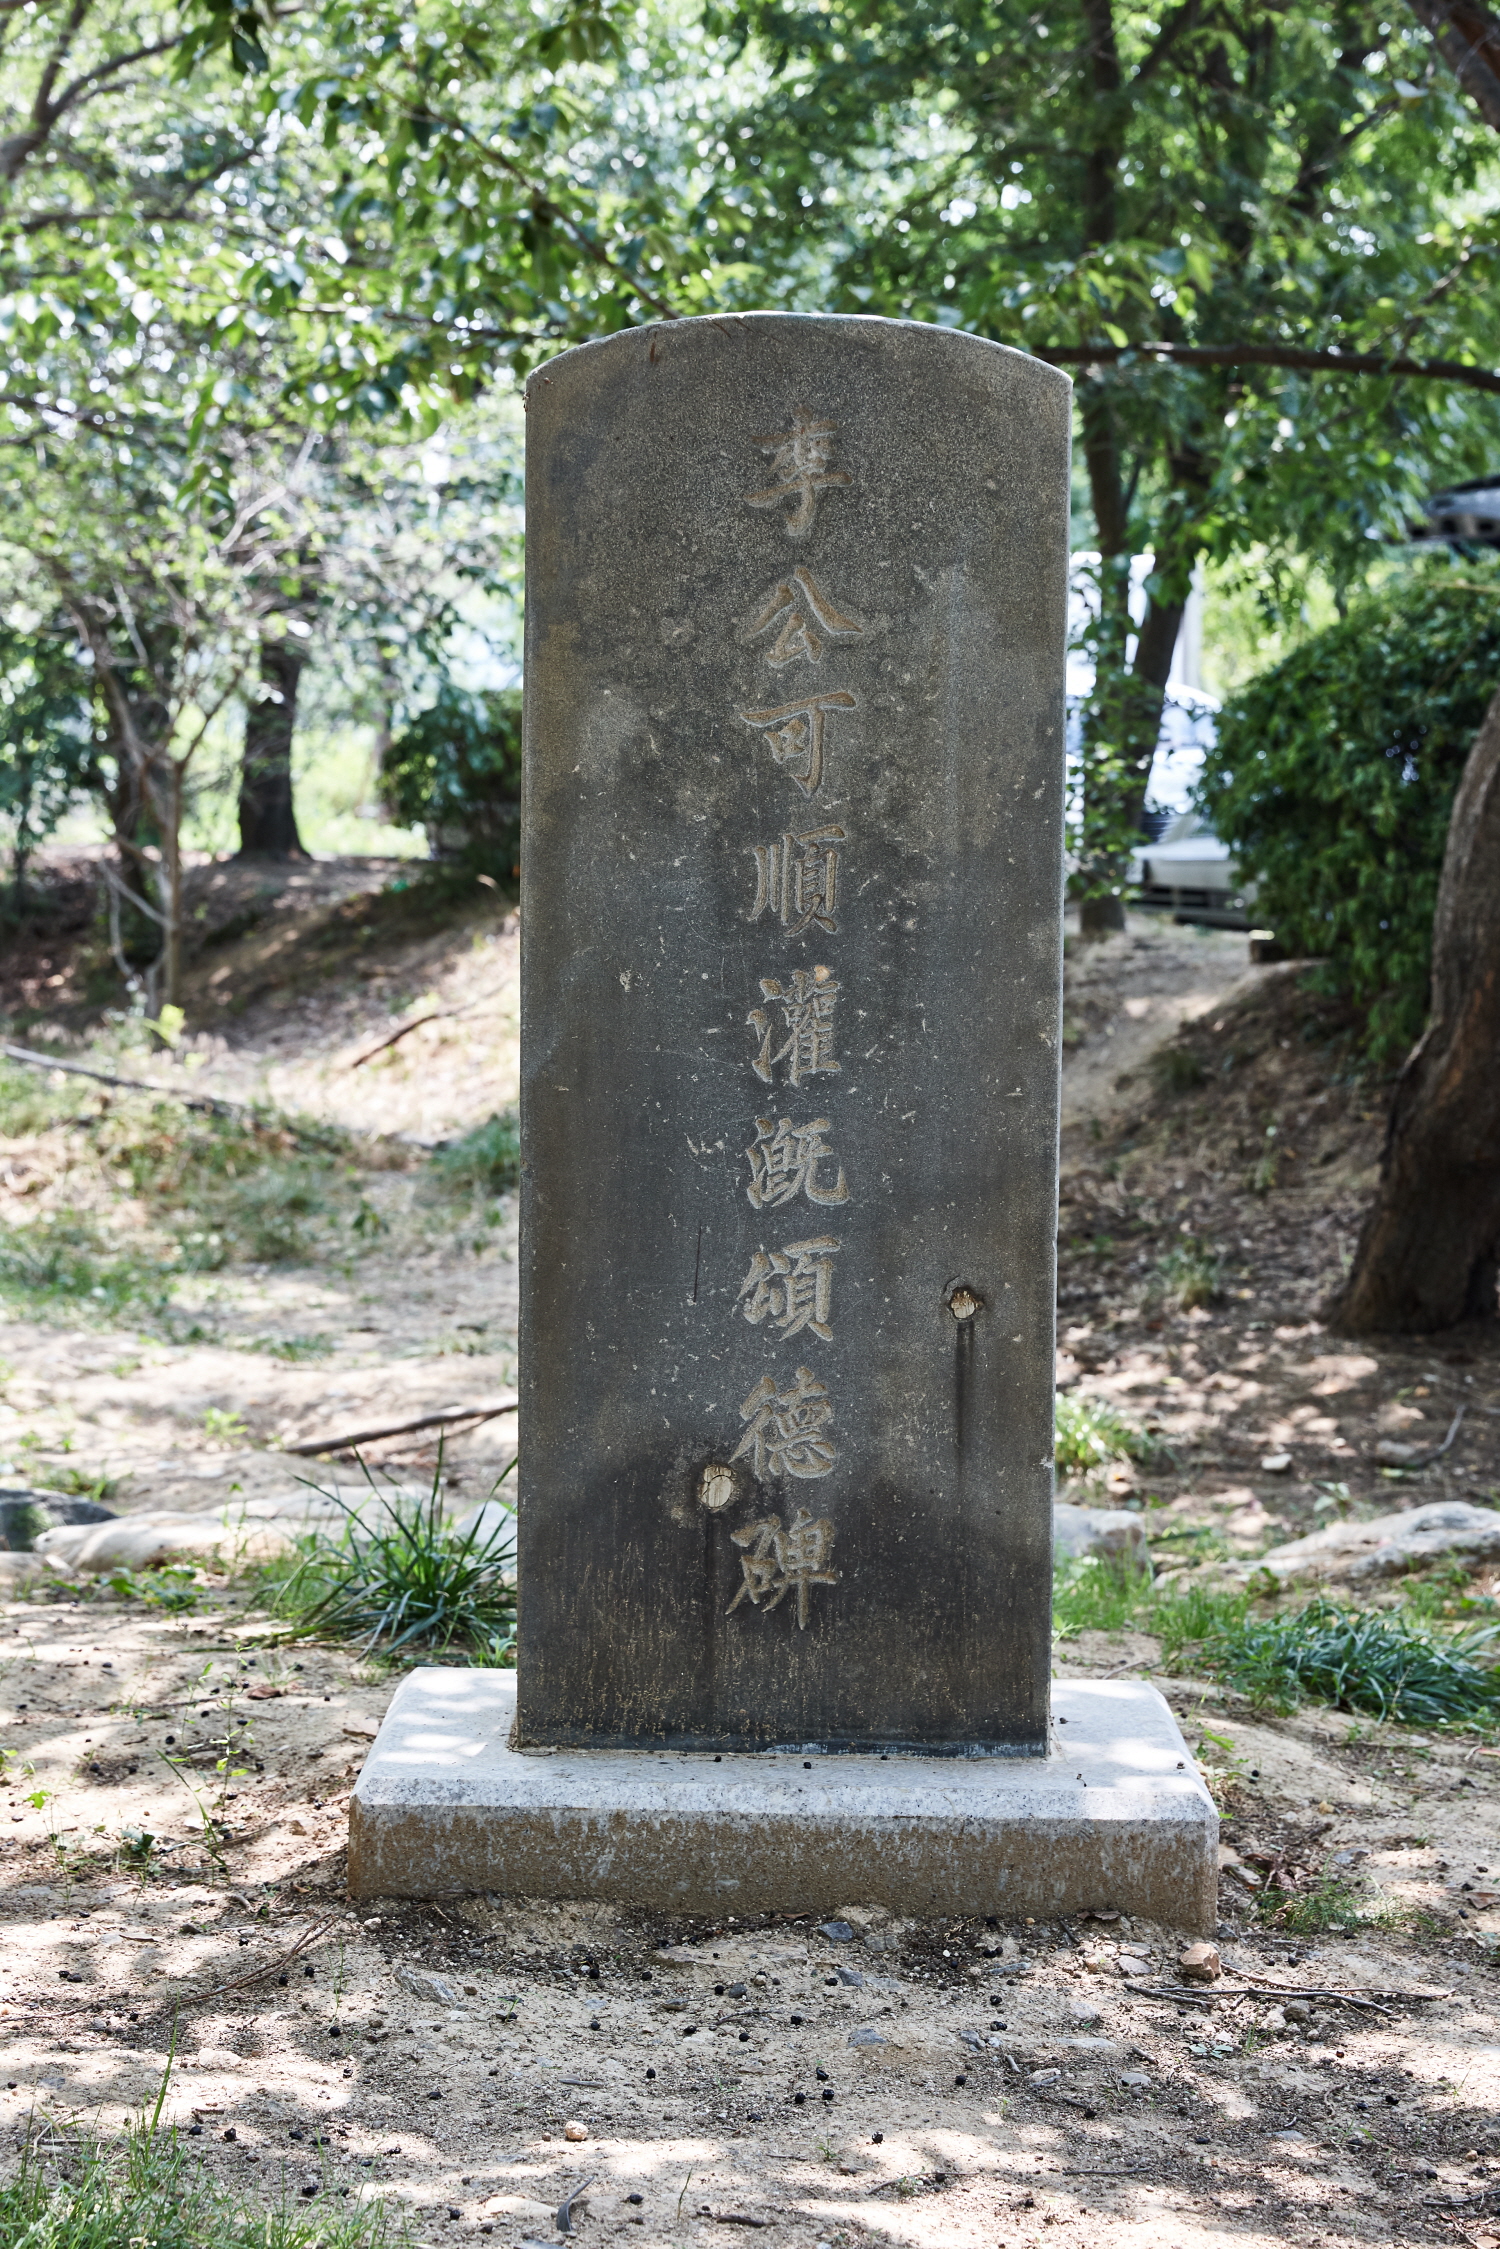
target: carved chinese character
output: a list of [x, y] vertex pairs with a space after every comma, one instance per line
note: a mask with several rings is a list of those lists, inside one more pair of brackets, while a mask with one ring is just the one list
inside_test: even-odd
[[838, 1455], [826, 1431], [834, 1412], [826, 1389], [806, 1366], [800, 1366], [790, 1389], [779, 1392], [775, 1378], [766, 1374], [740, 1406], [741, 1418], [748, 1424], [730, 1460], [749, 1456], [754, 1473], [763, 1480], [787, 1475], [801, 1479], [814, 1479], [829, 1473]]
[[835, 933], [839, 856], [836, 846], [846, 840], [843, 828], [828, 826], [806, 834], [784, 833], [777, 844], [749, 847], [756, 861], [757, 889], [749, 920], [756, 921], [769, 911], [777, 915], [783, 927], [794, 937], [803, 934], [814, 922], [826, 932]]
[[746, 1151], [752, 1176], [745, 1192], [756, 1209], [784, 1207], [803, 1193], [809, 1202], [823, 1207], [847, 1202], [849, 1193], [842, 1166], [832, 1186], [819, 1180], [819, 1164], [835, 1161], [824, 1137], [831, 1128], [829, 1118], [819, 1118], [806, 1125], [794, 1125], [787, 1119], [756, 1118], [756, 1142]]
[[775, 1083], [775, 1066], [785, 1063], [787, 1081], [797, 1086], [813, 1074], [837, 1074], [841, 1067], [833, 1053], [833, 1015], [840, 988], [828, 968], [820, 966], [810, 971], [800, 968], [791, 972], [789, 989], [778, 979], [760, 979], [760, 989], [765, 999], [779, 1004], [786, 1036], [779, 1048], [775, 1043], [778, 1034], [766, 1009], [754, 1008], [746, 1019], [761, 1041], [752, 1066], [765, 1083]]
[[789, 1528], [783, 1531], [781, 1518], [775, 1514], [731, 1534], [734, 1544], [742, 1549], [742, 1584], [726, 1613], [731, 1613], [744, 1601], [769, 1613], [795, 1588], [798, 1627], [805, 1629], [809, 1621], [811, 1586], [838, 1584], [840, 1574], [829, 1569], [835, 1533], [828, 1518], [814, 1519], [807, 1510], [798, 1509]]
[[819, 492], [829, 488], [848, 486], [852, 481], [848, 473], [830, 468], [837, 424], [812, 417], [804, 408], [793, 413], [791, 429], [754, 440], [759, 448], [772, 456], [770, 485], [746, 496], [750, 506], [766, 510], [792, 498], [797, 503], [784, 517], [785, 527], [792, 536], [803, 536], [813, 525]]
[[865, 628], [859, 621], [842, 615], [817, 585], [806, 568], [799, 566], [788, 580], [778, 583], [767, 595], [758, 612], [742, 627], [747, 640], [756, 638], [779, 624], [781, 629], [767, 654], [767, 661], [777, 669], [803, 658], [814, 663], [820, 661], [826, 639], [860, 638]]
[[857, 708], [855, 695], [842, 689], [808, 697], [801, 701], [770, 709], [740, 711], [741, 720], [754, 728], [766, 730], [773, 757], [787, 771], [807, 799], [815, 795], [822, 780], [825, 718], [828, 710]]
[[818, 1237], [771, 1250], [757, 1249], [738, 1295], [746, 1319], [756, 1326], [769, 1319], [787, 1339], [807, 1329], [827, 1342], [832, 1340], [831, 1316], [832, 1262], [840, 1243], [832, 1237]]

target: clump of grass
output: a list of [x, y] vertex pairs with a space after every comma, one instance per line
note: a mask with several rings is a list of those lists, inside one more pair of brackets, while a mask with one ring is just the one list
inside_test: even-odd
[[0, 1062], [0, 1135], [16, 1138], [31, 1137], [71, 1119], [77, 1105], [76, 1089], [54, 1089], [46, 1075], [33, 1068]]
[[1202, 1060], [1188, 1049], [1173, 1044], [1159, 1049], [1151, 1057], [1150, 1067], [1153, 1080], [1159, 1093], [1169, 1096], [1176, 1096], [1202, 1087], [1207, 1080]]
[[1147, 1459], [1156, 1449], [1153, 1441], [1102, 1400], [1066, 1391], [1056, 1399], [1054, 1459], [1057, 1468], [1063, 1475], [1082, 1474], [1113, 1461]]
[[1053, 1609], [1054, 1633], [1060, 1639], [1072, 1638], [1084, 1630], [1119, 1631], [1140, 1623], [1149, 1611], [1150, 1572], [1123, 1556], [1087, 1556], [1062, 1560], [1054, 1575]]
[[245, 1348], [294, 1364], [324, 1358], [332, 1354], [335, 1348], [333, 1335], [320, 1331], [309, 1334], [277, 1336], [271, 1335], [254, 1338]]
[[431, 1158], [430, 1171], [433, 1182], [448, 1193], [497, 1195], [513, 1190], [520, 1176], [519, 1120], [513, 1108], [493, 1114], [482, 1124], [439, 1151]]
[[371, 1498], [355, 1509], [337, 1497], [347, 1520], [337, 1537], [320, 1531], [301, 1541], [294, 1566], [283, 1572], [267, 1571], [263, 1580], [274, 1612], [290, 1620], [296, 1628], [357, 1642], [366, 1653], [441, 1652], [465, 1648], [481, 1662], [503, 1662], [515, 1641], [515, 1546], [513, 1509], [493, 1492], [501, 1513], [461, 1534], [443, 1520], [441, 1455], [430, 1492], [417, 1501], [386, 1497], [371, 1484]]
[[317, 1252], [317, 1221], [329, 1217], [348, 1196], [339, 1161], [348, 1152], [348, 1136], [332, 1128], [302, 1125], [269, 1110], [231, 1116], [197, 1115], [169, 1103], [127, 1103], [98, 1130], [97, 1146], [116, 1179], [167, 1225], [179, 1241], [184, 1269], [200, 1272], [217, 1271], [235, 1258], [263, 1263], [303, 1262]]
[[1297, 1613], [1214, 1625], [1206, 1637], [1206, 1654], [1218, 1672], [1262, 1705], [1286, 1711], [1308, 1700], [1420, 1725], [1494, 1723], [1500, 1716], [1500, 1668], [1487, 1658], [1499, 1627], [1439, 1637], [1426, 1625], [1400, 1614], [1342, 1609], [1322, 1596]]
[[258, 2206], [206, 2176], [199, 2156], [174, 2128], [158, 2129], [161, 2097], [155, 2111], [117, 2141], [106, 2141], [52, 2124], [45, 2152], [30, 2145], [0, 2189], [0, 2246], [10, 2249], [122, 2249], [126, 2243], [150, 2243], [154, 2249], [396, 2249], [412, 2240], [408, 2220], [383, 2203], [350, 2207], [329, 2177], [325, 2191], [302, 2203]]
[[1368, 1884], [1357, 1877], [1342, 1874], [1322, 1876], [1311, 1890], [1289, 1894], [1275, 1890], [1262, 1892], [1256, 1899], [1257, 1919], [1296, 1936], [1313, 1936], [1331, 1933], [1348, 1935], [1372, 1926], [1388, 1926], [1402, 1916], [1396, 1901], [1384, 1902], [1373, 1896]]
[[8, 1229], [0, 1237], [0, 1297], [53, 1307], [70, 1307], [93, 1317], [116, 1318], [133, 1308], [160, 1311], [166, 1307], [171, 1286], [159, 1267], [134, 1254], [112, 1250], [93, 1223], [75, 1212], [56, 1212]]
[[1184, 1237], [1159, 1261], [1157, 1269], [1163, 1296], [1184, 1311], [1207, 1306], [1218, 1300], [1223, 1288], [1222, 1260], [1211, 1245], [1193, 1237]]

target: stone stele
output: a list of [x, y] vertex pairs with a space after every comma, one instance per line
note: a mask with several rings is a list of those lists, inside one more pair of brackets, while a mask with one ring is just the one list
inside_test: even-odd
[[[523, 819], [521, 1498], [518, 1703], [505, 1754], [492, 1725], [427, 1773], [372, 1755], [353, 1807], [351, 1882], [363, 1892], [453, 1885], [460, 1862], [484, 1886], [703, 1902], [851, 1897], [850, 1874], [942, 1908], [1009, 1890], [1140, 1910], [1147, 1889], [1196, 1926], [1212, 1810], [1160, 1698], [1124, 1712], [1150, 1769], [1135, 1791], [1059, 1777], [1049, 1711], [1054, 1257], [1058, 1112], [1070, 384], [1039, 361], [962, 333], [878, 319], [758, 314], [683, 321], [617, 335], [552, 360], [528, 383], [526, 732]], [[418, 1800], [426, 1787], [440, 1834], [471, 1839], [423, 1858]], [[1142, 1818], [1166, 1839], [1155, 1857], [1133, 1839]], [[1055, 1860], [1070, 1821], [1079, 1831], [1071, 1873]], [[958, 1888], [957, 1862], [981, 1833], [989, 1840]], [[478, 1792], [460, 1818], [455, 1774]]]
[[881, 319], [755, 315], [626, 333], [555, 359], [528, 385], [526, 774], [523, 814], [521, 1740], [534, 1745], [1044, 1752], [1047, 1696], [1070, 385], [1041, 362], [963, 334]]

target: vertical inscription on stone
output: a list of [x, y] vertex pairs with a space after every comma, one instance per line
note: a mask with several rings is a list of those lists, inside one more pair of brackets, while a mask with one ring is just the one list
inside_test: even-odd
[[523, 1454], [520, 1737], [537, 1743], [943, 1748], [966, 1754], [1039, 1754], [1045, 1745], [1049, 1629], [1052, 1238], [1054, 1229], [1068, 386], [1053, 370], [972, 338], [880, 321], [757, 315], [617, 337], [556, 360], [529, 385], [527, 743], [523, 846]]

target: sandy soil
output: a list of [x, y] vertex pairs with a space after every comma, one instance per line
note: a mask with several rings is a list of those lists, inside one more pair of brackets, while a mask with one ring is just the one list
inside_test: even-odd
[[[0, 1821], [0, 2120], [124, 2119], [158, 2092], [204, 2162], [254, 2195], [392, 2197], [422, 2239], [547, 2240], [566, 2194], [579, 2237], [728, 2245], [763, 2219], [784, 2243], [1023, 2244], [1065, 2227], [1087, 2246], [1460, 2241], [1500, 2249], [1500, 1815], [1492, 1750], [1316, 1711], [1270, 1720], [1198, 1681], [1161, 1678], [1161, 1650], [1145, 1636], [1090, 1634], [1057, 1647], [1060, 1673], [1157, 1676], [1223, 1800], [1230, 1860], [1350, 1871], [1376, 1884], [1365, 1928], [1301, 1941], [1256, 1922], [1232, 1862], [1222, 1883], [1224, 1997], [1177, 1995], [1175, 1932], [1129, 1924], [897, 1923], [851, 1899], [852, 1943], [834, 1943], [807, 1919], [723, 1925], [514, 1900], [455, 1898], [350, 1911], [341, 1886], [346, 1796], [390, 1685], [344, 1649], [282, 1646], [236, 1587], [217, 1583], [183, 1616], [106, 1598], [36, 1597], [0, 1609], [0, 1728], [10, 1809]], [[1144, 924], [1069, 959], [1059, 1379], [1116, 1402], [1171, 1449], [1087, 1488], [1142, 1501], [1160, 1565], [1191, 1575], [1327, 1520], [1456, 1493], [1492, 1498], [1500, 1478], [1500, 1357], [1487, 1332], [1365, 1348], [1330, 1336], [1320, 1311], [1348, 1253], [1378, 1147], [1383, 1092], [1350, 1071], [1336, 1012], [1306, 998], [1293, 970], [1249, 971], [1242, 940]], [[391, 1230], [341, 1262], [226, 1271], [198, 1283], [200, 1339], [170, 1342], [157, 1326], [56, 1325], [11, 1314], [0, 1327], [0, 1480], [113, 1477], [121, 1509], [278, 1489], [305, 1469], [285, 1444], [508, 1394], [514, 1379], [515, 1226], [421, 1215], [411, 1171], [367, 1176]], [[224, 1016], [150, 1071], [242, 1097], [259, 1092], [358, 1129], [442, 1139], [501, 1107], [514, 1091], [516, 925], [494, 899], [472, 901], [449, 925], [358, 936], [368, 896], [338, 873], [225, 943]], [[1444, 1432], [1462, 1403], [1461, 1436], [1439, 1467], [1406, 1477], [1374, 1459], [1379, 1434]], [[456, 1498], [478, 1496], [511, 1452], [493, 1423], [448, 1452]], [[1184, 1311], [1165, 1267], [1184, 1242], [1219, 1261], [1212, 1301]], [[436, 1457], [425, 1435], [375, 1448], [394, 1474], [419, 1475]], [[439, 1017], [355, 1070], [357, 1054], [427, 1011]], [[1275, 1985], [1312, 1992], [1310, 2021], [1286, 2020]], [[267, 1353], [292, 1336], [326, 1354], [296, 1365]]]

